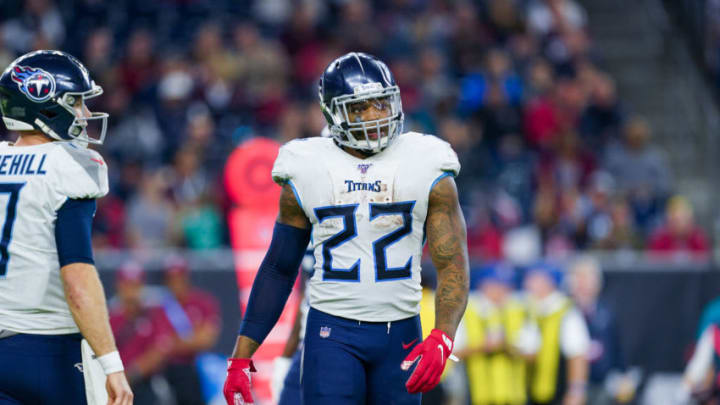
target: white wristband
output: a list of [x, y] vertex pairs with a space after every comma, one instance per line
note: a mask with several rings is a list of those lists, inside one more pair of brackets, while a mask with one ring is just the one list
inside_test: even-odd
[[97, 360], [100, 364], [103, 369], [104, 373], [107, 375], [124, 370], [123, 364], [120, 355], [118, 351], [113, 351], [97, 358]]

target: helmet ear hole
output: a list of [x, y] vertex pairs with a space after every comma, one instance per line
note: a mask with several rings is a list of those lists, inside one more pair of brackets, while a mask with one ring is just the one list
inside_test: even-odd
[[48, 119], [52, 119], [56, 117], [57, 115], [57, 113], [53, 111], [47, 109], [43, 109], [43, 110], [38, 111], [39, 114]]

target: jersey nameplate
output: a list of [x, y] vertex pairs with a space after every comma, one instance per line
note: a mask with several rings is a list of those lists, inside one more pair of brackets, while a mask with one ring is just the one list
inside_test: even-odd
[[13, 155], [0, 155], [0, 175], [46, 175], [45, 167], [46, 154], [39, 155], [31, 154], [15, 154]]

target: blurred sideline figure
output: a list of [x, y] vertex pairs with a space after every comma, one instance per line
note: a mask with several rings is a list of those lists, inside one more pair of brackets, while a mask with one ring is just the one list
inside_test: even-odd
[[0, 77], [0, 108], [5, 126], [19, 135], [15, 143], [1, 142], [0, 182], [2, 237], [0, 244], [0, 402], [7, 404], [100, 404], [131, 405], [133, 396], [111, 331], [105, 297], [94, 263], [91, 239], [92, 222], [97, 200], [108, 193], [107, 164], [97, 152], [85, 148], [89, 143], [102, 144], [105, 135], [108, 113], [90, 113], [85, 101], [102, 94], [102, 88], [91, 79], [88, 71], [76, 58], [63, 52], [40, 50], [23, 55], [6, 68]]
[[634, 397], [637, 381], [637, 376], [627, 372], [624, 355], [619, 339], [619, 333], [615, 314], [608, 305], [599, 298], [603, 283], [602, 273], [599, 263], [588, 255], [577, 259], [569, 267], [567, 282], [571, 294], [578, 308], [582, 313], [589, 329], [591, 341], [588, 357], [590, 364], [590, 371], [588, 391], [588, 405], [606, 405], [616, 403], [629, 403]]
[[680, 390], [676, 393], [675, 403], [679, 404], [698, 403], [702, 405], [707, 405], [716, 404], [718, 400], [720, 391], [720, 379], [717, 372], [720, 364], [720, 325], [714, 321], [708, 325], [702, 333], [696, 345], [695, 350], [686, 368], [683, 377], [683, 381]]
[[173, 332], [163, 312], [159, 307], [148, 304], [145, 292], [145, 272], [137, 262], [127, 262], [117, 270], [115, 284], [116, 294], [110, 301], [110, 323], [117, 343], [118, 349], [126, 365], [126, 372], [135, 396], [134, 405], [166, 404], [168, 400], [167, 392], [158, 388], [158, 379], [167, 362], [173, 344]]
[[[458, 352], [458, 356], [465, 360], [472, 405], [524, 405], [526, 401], [527, 359], [534, 357], [539, 345], [538, 328], [529, 322], [528, 315], [523, 302], [513, 295], [514, 272], [512, 268], [503, 264], [493, 264], [483, 270], [478, 293], [471, 295], [463, 321], [465, 347]], [[534, 338], [526, 336], [533, 333]]]
[[171, 256], [165, 262], [165, 283], [170, 293], [163, 298], [162, 308], [172, 328], [174, 341], [164, 374], [175, 396], [177, 405], [205, 405], [203, 394], [202, 384], [196, 363], [197, 356], [215, 346], [220, 330], [220, 319], [219, 306], [216, 299], [212, 295], [193, 286], [190, 279], [188, 264], [182, 258]]
[[558, 289], [561, 275], [559, 269], [547, 263], [538, 263], [528, 268], [524, 282], [528, 297], [529, 311], [539, 326], [541, 338], [541, 346], [530, 368], [530, 403], [537, 405], [544, 404], [580, 405], [586, 403], [588, 375], [588, 364], [587, 355], [590, 345], [590, 339], [588, 329], [582, 315], [569, 298]]
[[[252, 403], [251, 374], [255, 369], [251, 358], [279, 318], [297, 276], [299, 266], [312, 235], [316, 266], [307, 288], [310, 304], [304, 347], [302, 393], [305, 404], [383, 403], [420, 404], [421, 394], [437, 386], [446, 362], [451, 355], [455, 333], [466, 306], [468, 290], [468, 262], [465, 225], [453, 177], [459, 173], [459, 160], [449, 144], [433, 136], [403, 131], [403, 115], [399, 88], [386, 64], [370, 55], [352, 52], [330, 62], [320, 79], [319, 98], [333, 137], [315, 137], [292, 141], [281, 148], [272, 170], [273, 179], [283, 186], [272, 242], [257, 274], [229, 366], [224, 392], [228, 405]], [[418, 316], [421, 297], [420, 265], [425, 237], [438, 275], [435, 327], [424, 341]]]

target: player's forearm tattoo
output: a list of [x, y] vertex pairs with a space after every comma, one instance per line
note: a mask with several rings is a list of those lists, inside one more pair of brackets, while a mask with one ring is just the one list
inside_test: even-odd
[[450, 177], [437, 183], [431, 192], [427, 222], [427, 233], [429, 250], [438, 275], [438, 283], [435, 300], [436, 322], [435, 327], [444, 331], [454, 337], [458, 325], [466, 308], [469, 287], [468, 274], [468, 260], [465, 221], [460, 207], [454, 182]]
[[298, 202], [290, 184], [286, 183], [282, 186], [282, 190], [279, 202], [279, 211], [277, 219], [277, 222], [296, 227], [306, 229], [311, 227], [308, 219]]

